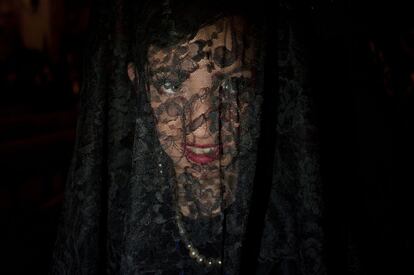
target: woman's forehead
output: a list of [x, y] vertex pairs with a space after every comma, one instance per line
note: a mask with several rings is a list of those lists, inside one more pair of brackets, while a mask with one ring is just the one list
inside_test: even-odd
[[218, 20], [214, 23], [200, 28], [194, 37], [190, 40], [185, 41], [176, 45], [164, 48], [161, 48], [151, 45], [148, 52], [149, 63], [153, 66], [162, 65], [166, 65], [173, 54], [179, 59], [194, 58], [200, 51], [207, 52], [211, 52], [220, 47], [224, 47], [231, 52], [235, 46], [234, 43], [241, 43], [241, 41], [236, 42], [235, 39], [240, 40], [240, 29], [237, 23], [241, 23], [230, 18], [223, 18]]
[[198, 43], [196, 41], [201, 41], [210, 42], [208, 46], [212, 47], [225, 46], [231, 47], [231, 39], [232, 29], [229, 20], [226, 18], [219, 20], [211, 25], [206, 26], [200, 29], [196, 34], [193, 39], [188, 42], [188, 44]]

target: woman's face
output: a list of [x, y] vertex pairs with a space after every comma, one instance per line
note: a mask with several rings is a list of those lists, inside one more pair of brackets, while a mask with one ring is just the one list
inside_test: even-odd
[[148, 54], [150, 77], [149, 85], [151, 106], [154, 112], [159, 140], [164, 150], [173, 161], [177, 173], [190, 173], [193, 178], [202, 179], [214, 178], [220, 175], [220, 171], [229, 166], [234, 160], [237, 155], [237, 138], [239, 134], [240, 117], [247, 105], [243, 88], [249, 86], [252, 75], [249, 49], [242, 42], [242, 24], [235, 19], [223, 18], [211, 25], [201, 28], [192, 39], [183, 43], [166, 48], [150, 47]]

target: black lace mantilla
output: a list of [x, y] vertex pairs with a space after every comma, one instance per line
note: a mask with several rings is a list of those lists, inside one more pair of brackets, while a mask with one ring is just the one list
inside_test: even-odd
[[[195, 1], [141, 1], [115, 0], [95, 5], [91, 30], [81, 101], [81, 110], [78, 121], [76, 147], [66, 187], [64, 206], [50, 274], [150, 274], [155, 275], [250, 274], [298, 274], [307, 275], [326, 274], [322, 258], [321, 202], [318, 158], [307, 74], [305, 45], [294, 5], [280, 3], [277, 20], [263, 15], [263, 9], [224, 3]], [[176, 222], [177, 213], [181, 218], [188, 239], [203, 257], [203, 265], [192, 257]], [[220, 259], [220, 264], [208, 265], [209, 258]], [[200, 129], [209, 134], [198, 140]], [[214, 145], [198, 145], [207, 139]], [[272, 157], [264, 162], [262, 152]], [[268, 176], [262, 175], [260, 171], [272, 171]], [[202, 88], [193, 88], [203, 82]], [[269, 192], [262, 194], [265, 187]]]

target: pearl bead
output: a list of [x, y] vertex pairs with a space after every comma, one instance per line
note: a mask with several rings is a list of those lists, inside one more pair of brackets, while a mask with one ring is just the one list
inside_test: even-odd
[[200, 264], [205, 263], [204, 265], [208, 266], [212, 266], [214, 264], [221, 265], [223, 261], [216, 259], [218, 258], [208, 258], [198, 252], [198, 251], [188, 239], [186, 231], [184, 229], [184, 225], [183, 225], [181, 220], [181, 216], [178, 209], [176, 209], [176, 222], [179, 230], [179, 234], [180, 234], [189, 251], [189, 256], [194, 259], [194, 260]]

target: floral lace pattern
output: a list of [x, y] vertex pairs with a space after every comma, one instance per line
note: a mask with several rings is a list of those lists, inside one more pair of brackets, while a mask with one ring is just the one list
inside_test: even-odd
[[[254, 25], [253, 39], [257, 48], [254, 54], [255, 86], [243, 99], [247, 101], [245, 117], [239, 121], [242, 131], [237, 140], [237, 183], [233, 193], [235, 200], [213, 217], [200, 216], [195, 219], [183, 216], [183, 223], [192, 242], [203, 255], [214, 257], [220, 255], [224, 263], [220, 266], [206, 267], [194, 261], [183, 244], [175, 220], [174, 194], [177, 181], [174, 161], [160, 142], [156, 116], [148, 92], [147, 77], [138, 58], [142, 53], [134, 54], [132, 48], [145, 41], [146, 25], [139, 26], [137, 31], [127, 22], [135, 22], [129, 12], [139, 10], [155, 18], [162, 13], [168, 21], [177, 10], [159, 4], [156, 9], [153, 1], [136, 4], [137, 1], [118, 0], [113, 4], [104, 3], [99, 10], [90, 43], [90, 59], [85, 71], [87, 81], [83, 86], [76, 144], [70, 174], [67, 182], [63, 211], [50, 274], [123, 274], [164, 275], [243, 274], [241, 258], [247, 254], [245, 243], [251, 209], [252, 195], [256, 189], [262, 188], [261, 182], [255, 182], [258, 144], [262, 132], [261, 121], [266, 114], [262, 112], [263, 102], [270, 98], [268, 93], [276, 93], [277, 103], [275, 161], [270, 163], [273, 167], [273, 179], [264, 216], [260, 247], [255, 270], [248, 274], [299, 274], [308, 275], [325, 274], [322, 258], [322, 237], [318, 162], [311, 119], [311, 107], [307, 92], [305, 58], [296, 25], [289, 16], [278, 18], [278, 49], [270, 75], [263, 63], [272, 55], [265, 52], [265, 27], [258, 23]], [[128, 79], [127, 69], [131, 58], [135, 58], [138, 74], [136, 85]], [[280, 85], [273, 90], [264, 90], [265, 77], [274, 74]], [[281, 14], [292, 14], [292, 9], [281, 4]], [[161, 22], [162, 28], [172, 25]], [[138, 37], [131, 36], [130, 27]], [[164, 79], [162, 83], [164, 89], [168, 88]], [[161, 37], [166, 33], [162, 30], [158, 32]]]

